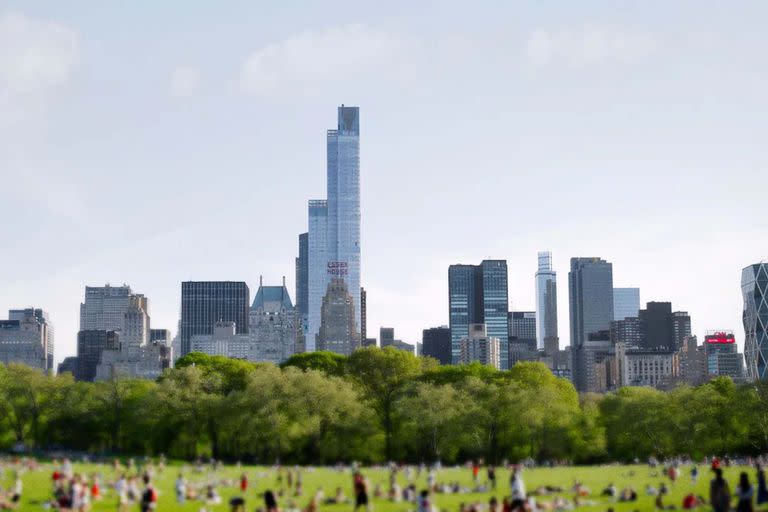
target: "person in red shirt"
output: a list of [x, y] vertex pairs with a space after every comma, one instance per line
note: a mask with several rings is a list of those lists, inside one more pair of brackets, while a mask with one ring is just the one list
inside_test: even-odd
[[248, 485], [248, 480], [247, 476], [244, 472], [241, 476], [240, 481], [240, 490], [243, 492], [247, 491]]

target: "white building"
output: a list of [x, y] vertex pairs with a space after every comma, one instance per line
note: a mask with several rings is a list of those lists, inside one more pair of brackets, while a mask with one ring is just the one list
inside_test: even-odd
[[204, 353], [210, 355], [218, 355], [232, 358], [252, 360], [256, 361], [256, 347], [250, 334], [236, 334], [236, 327], [235, 322], [227, 321], [219, 321], [214, 324], [213, 333], [210, 335], [194, 335], [191, 339], [191, 351]]
[[106, 380], [118, 373], [128, 377], [155, 379], [166, 369], [172, 365], [172, 348], [165, 342], [150, 343], [150, 321], [148, 300], [143, 294], [134, 294], [129, 286], [114, 287], [107, 285], [101, 287], [86, 287], [85, 299], [80, 308], [80, 331], [114, 331], [118, 333], [118, 348], [103, 350], [98, 358], [95, 380]]
[[53, 371], [53, 329], [47, 313], [41, 309], [29, 308], [9, 311], [9, 319], [0, 321], [0, 360], [3, 364], [14, 363], [19, 363], [45, 371]]
[[617, 343], [615, 348], [616, 360], [618, 366], [619, 382], [621, 386], [647, 386], [658, 387], [670, 385], [680, 376], [680, 370], [679, 353], [674, 351], [654, 351], [629, 349], [625, 343]]
[[470, 324], [468, 336], [462, 338], [460, 343], [461, 347], [460, 364], [467, 364], [476, 360], [485, 365], [489, 365], [497, 369], [501, 369], [500, 350], [500, 343], [498, 338], [487, 336], [485, 324]]

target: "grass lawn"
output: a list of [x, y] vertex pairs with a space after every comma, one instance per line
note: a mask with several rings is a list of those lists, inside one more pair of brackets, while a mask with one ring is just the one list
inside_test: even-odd
[[[659, 475], [661, 469], [653, 469], [646, 466], [612, 465], [606, 466], [527, 469], [523, 474], [528, 493], [540, 486], [547, 485], [564, 487], [563, 497], [574, 498], [570, 489], [577, 478], [592, 491], [589, 499], [595, 504], [582, 506], [578, 510], [606, 510], [612, 506], [616, 511], [631, 510], [654, 510], [654, 498], [645, 494], [645, 487], [649, 484], [658, 488], [663, 481], [671, 489], [664, 503], [680, 509], [683, 497], [691, 491], [708, 498], [708, 482], [712, 475], [706, 466], [700, 465], [698, 483], [692, 484], [689, 467], [683, 466], [679, 480], [673, 484], [666, 478]], [[229, 498], [241, 495], [238, 485], [240, 473], [245, 472], [249, 479], [249, 488], [245, 496], [248, 512], [264, 505], [260, 494], [267, 489], [278, 490], [277, 471], [273, 468], [246, 466], [239, 468], [227, 465], [214, 473], [207, 466], [204, 473], [194, 473], [192, 466], [170, 465], [154, 479], [159, 494], [158, 511], [199, 511], [204, 505], [199, 501], [178, 505], [174, 493], [174, 481], [181, 470], [190, 484], [204, 485], [212, 481], [232, 480], [231, 486], [218, 485], [218, 490], [222, 497], [222, 504], [208, 509], [227, 511]], [[341, 487], [348, 497], [352, 497], [352, 478], [348, 469], [341, 471], [331, 468], [302, 468], [304, 496], [278, 498], [281, 507], [285, 510], [290, 500], [303, 509], [320, 486], [327, 497], [335, 494], [337, 487]], [[28, 471], [23, 474], [24, 490], [20, 510], [43, 510], [43, 503], [52, 497], [51, 475], [54, 466], [43, 463], [38, 471]], [[441, 510], [458, 511], [461, 503], [487, 502], [494, 495], [500, 500], [509, 494], [509, 471], [497, 469], [497, 492], [473, 493], [454, 495], [434, 494], [431, 501]], [[107, 486], [117, 478], [111, 466], [99, 464], [75, 464], [75, 472], [89, 475], [100, 474], [104, 499], [93, 504], [92, 511], [116, 510], [117, 497]], [[619, 491], [629, 484], [638, 492], [638, 501], [631, 503], [612, 503], [609, 499], [600, 497], [600, 492], [612, 482]], [[460, 482], [462, 486], [473, 488], [470, 468], [442, 468], [437, 474], [437, 482]], [[370, 483], [370, 496], [378, 483], [386, 493], [390, 475], [386, 469], [362, 469]], [[415, 510], [415, 505], [408, 503], [391, 503], [384, 498], [373, 498], [373, 510], [382, 512]], [[755, 469], [733, 467], [724, 469], [733, 493], [740, 471], [746, 470], [755, 485]], [[320, 511], [352, 511], [352, 505], [320, 505]], [[414, 470], [414, 482], [419, 490], [426, 487], [427, 471], [417, 475]], [[3, 479], [4, 490], [12, 485], [12, 469], [6, 468]], [[406, 487], [406, 475], [401, 471], [398, 478], [401, 486]], [[540, 502], [552, 501], [552, 495], [538, 498]], [[480, 471], [481, 481], [485, 479], [485, 469]], [[133, 505], [130, 510], [138, 510], [138, 505]]]

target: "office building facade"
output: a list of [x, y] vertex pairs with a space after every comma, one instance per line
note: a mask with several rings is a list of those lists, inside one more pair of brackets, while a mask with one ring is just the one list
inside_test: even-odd
[[421, 354], [436, 359], [442, 365], [448, 365], [452, 363], [451, 352], [451, 333], [448, 326], [442, 326], [422, 330], [422, 349]]
[[209, 335], [213, 333], [214, 324], [220, 321], [235, 322], [236, 334], [247, 334], [249, 327], [250, 299], [249, 289], [246, 283], [230, 281], [189, 281], [182, 282], [181, 295], [181, 314], [180, 331], [182, 356], [191, 351], [191, 337], [197, 335]]
[[743, 313], [742, 317], [745, 337], [746, 378], [751, 381], [765, 379], [768, 375], [768, 263], [762, 262], [745, 267], [742, 271], [741, 285], [743, 301]]
[[614, 318], [613, 303], [613, 283], [612, 264], [597, 257], [571, 258], [569, 277], [569, 298], [571, 349], [572, 364], [571, 369], [573, 382], [577, 390], [583, 392], [597, 389], [596, 368], [610, 348], [610, 325]]
[[191, 337], [190, 342], [190, 351], [202, 353], [213, 356], [222, 356], [237, 359], [257, 361], [257, 352], [253, 338], [250, 334], [238, 334], [236, 331], [236, 322], [230, 321], [216, 321], [212, 326], [210, 334], [196, 334]]
[[508, 308], [508, 281], [506, 260], [483, 260], [480, 265], [450, 265], [449, 270], [449, 317], [452, 345], [452, 361], [457, 364], [461, 357], [461, 340], [468, 335], [470, 324], [485, 324], [488, 337], [494, 337], [500, 339], [500, 349], [502, 356], [501, 369], [508, 369], [508, 358], [507, 360], [509, 333]]
[[18, 363], [47, 372], [53, 372], [54, 340], [53, 327], [46, 312], [38, 308], [28, 308], [24, 309], [10, 310], [8, 320], [0, 320], [0, 363], [6, 364], [13, 363]]
[[706, 358], [706, 365], [708, 378], [712, 378], [720, 376], [726, 376], [731, 378], [735, 382], [742, 382], [744, 379], [744, 355], [738, 352], [735, 336], [731, 330], [709, 330], [705, 336], [703, 345]]
[[468, 329], [468, 335], [464, 336], [461, 341], [461, 349], [460, 364], [467, 364], [473, 362], [479, 362], [482, 364], [491, 366], [497, 369], [501, 368], [500, 340], [497, 337], [489, 336], [483, 324], [471, 324]]
[[344, 355], [349, 355], [360, 346], [359, 334], [357, 330], [357, 320], [354, 299], [350, 293], [346, 281], [341, 278], [332, 278], [328, 286], [327, 292], [324, 296], [321, 307], [321, 319], [320, 330], [316, 337], [315, 349], [329, 351]]
[[538, 269], [535, 275], [536, 313], [536, 330], [537, 348], [546, 350], [549, 355], [553, 355], [559, 348], [557, 313], [557, 290], [556, 273], [553, 269], [551, 252], [538, 252]]
[[115, 351], [120, 351], [119, 335], [118, 331], [99, 329], [88, 329], [78, 331], [77, 344], [77, 369], [74, 376], [76, 380], [87, 381], [93, 382], [96, 378], [98, 365], [101, 361], [103, 352], [110, 350]]
[[295, 261], [295, 275], [296, 301], [295, 308], [297, 323], [297, 342], [302, 348], [305, 342], [308, 325], [308, 307], [309, 285], [309, 244], [308, 240], [309, 234], [308, 232], [299, 235], [299, 254]]
[[614, 312], [614, 316], [613, 320], [619, 321], [629, 317], [638, 317], [640, 308], [640, 292], [639, 288], [613, 288]]
[[252, 339], [256, 353], [255, 360], [279, 364], [283, 362], [296, 352], [297, 332], [297, 316], [283, 278], [283, 286], [264, 286], [261, 280], [251, 308], [250, 315], [249, 335]]
[[641, 342], [642, 348], [649, 350], [674, 350], [677, 348], [675, 340], [675, 326], [672, 313], [672, 307], [670, 302], [648, 302], [645, 309], [640, 310], [639, 316], [641, 333]]
[[647, 350], [627, 347], [624, 343], [618, 343], [615, 348], [616, 359], [618, 366], [619, 382], [620, 386], [648, 386], [660, 388], [671, 387], [680, 376], [680, 369], [679, 352], [672, 350]]
[[680, 349], [684, 344], [686, 339], [692, 335], [691, 322], [691, 318], [688, 312], [682, 311], [676, 311], [672, 313], [673, 329], [673, 334], [675, 349]]

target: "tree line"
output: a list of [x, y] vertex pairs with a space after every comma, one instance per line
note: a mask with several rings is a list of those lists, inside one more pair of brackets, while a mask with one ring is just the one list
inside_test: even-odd
[[294, 355], [280, 367], [195, 353], [181, 358], [155, 382], [118, 376], [103, 382], [76, 382], [70, 374], [51, 376], [22, 365], [0, 365], [0, 449], [63, 450], [103, 454], [160, 455], [189, 459], [205, 456], [246, 462], [327, 464], [353, 460], [372, 463], [390, 460], [451, 463], [480, 458], [493, 462], [523, 460], [564, 460], [576, 463], [640, 460], [650, 457], [758, 454], [768, 452], [768, 387], [762, 383], [738, 385], [723, 377], [697, 387], [681, 386], [669, 392], [631, 386], [606, 395], [578, 394], [568, 380], [557, 378], [541, 363], [521, 362], [506, 372], [480, 365], [438, 366], [435, 360], [392, 349], [364, 348], [347, 357], [327, 352]]

